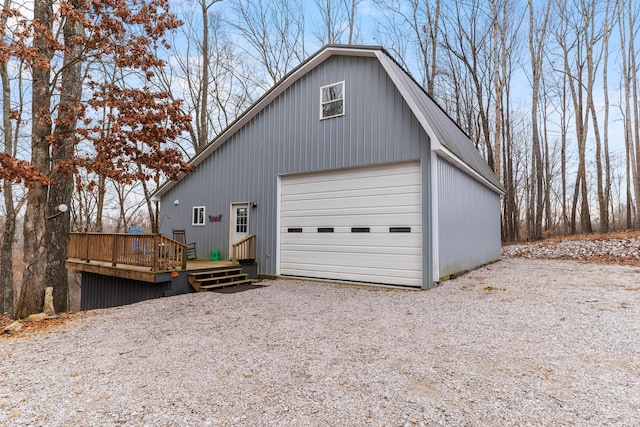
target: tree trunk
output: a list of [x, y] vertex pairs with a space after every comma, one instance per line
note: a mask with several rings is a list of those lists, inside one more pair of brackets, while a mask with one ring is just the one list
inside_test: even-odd
[[208, 128], [208, 114], [209, 76], [210, 58], [209, 45], [209, 22], [208, 9], [214, 2], [207, 4], [207, 0], [201, 0], [201, 7], [203, 23], [203, 32], [201, 58], [202, 62], [202, 69], [200, 99], [200, 111], [196, 113], [199, 115], [198, 132], [198, 141], [196, 149], [196, 155], [204, 149], [208, 142], [209, 133]]
[[431, 31], [430, 35], [431, 39], [431, 60], [429, 76], [428, 83], [428, 93], [432, 96], [434, 96], [435, 90], [435, 81], [437, 73], [437, 48], [439, 40], [438, 39], [438, 34], [440, 15], [440, 0], [436, 0], [435, 5], [435, 12], [428, 15], [430, 17], [433, 15], [431, 27]]
[[596, 165], [596, 178], [598, 203], [600, 219], [600, 232], [605, 234], [608, 230], [608, 201], [605, 197], [604, 190], [603, 173], [602, 156], [603, 158], [601, 137], [598, 125], [597, 116], [593, 103], [592, 94], [589, 103], [589, 107], [591, 111], [593, 124], [594, 124], [594, 131], [596, 147], [595, 155]]
[[530, 201], [534, 212], [532, 220], [533, 222], [531, 239], [539, 239], [543, 237], [542, 230], [542, 222], [544, 207], [544, 166], [542, 155], [540, 136], [538, 111], [540, 86], [542, 70], [544, 39], [547, 26], [550, 4], [548, 3], [541, 28], [535, 28], [535, 16], [532, 0], [529, 0], [529, 47], [532, 73], [531, 78], [532, 85], [531, 100], [532, 171], [531, 194]]
[[60, 101], [58, 108], [58, 116], [54, 132], [56, 144], [52, 147], [52, 163], [54, 167], [52, 171], [53, 184], [49, 191], [49, 219], [47, 223], [45, 238], [47, 249], [47, 264], [45, 273], [49, 287], [54, 286], [54, 305], [56, 312], [68, 312], [68, 293], [69, 287], [67, 271], [65, 265], [70, 228], [70, 222], [68, 213], [60, 213], [58, 207], [63, 204], [70, 207], [73, 191], [73, 176], [66, 171], [65, 162], [69, 161], [74, 155], [76, 136], [76, 124], [80, 108], [79, 103], [82, 93], [81, 56], [82, 46], [74, 43], [74, 38], [83, 36], [83, 29], [80, 22], [68, 15], [63, 30], [65, 45], [68, 49], [65, 53], [62, 73]]
[[[574, 46], [575, 51], [572, 59], [576, 62], [571, 64], [569, 58], [569, 51], [565, 45], [564, 50], [564, 60], [565, 72], [569, 77], [568, 81], [573, 105], [575, 126], [578, 150], [578, 165], [572, 203], [571, 222], [571, 232], [576, 233], [576, 219], [578, 200], [580, 200], [580, 215], [581, 231], [587, 233], [592, 232], [588, 198], [588, 190], [586, 176], [586, 143], [588, 131], [588, 123], [589, 113], [588, 105], [585, 109], [583, 97], [585, 96], [584, 89], [585, 85], [584, 78], [584, 56], [589, 56], [588, 45], [589, 41], [585, 39], [589, 23], [581, 20], [580, 34], [577, 34]], [[583, 12], [581, 16], [585, 19], [589, 19]], [[590, 94], [586, 93], [587, 101]], [[587, 79], [591, 78], [588, 74]], [[583, 49], [587, 50], [586, 54]]]
[[[628, 15], [629, 34], [628, 43], [629, 69], [628, 70], [630, 79], [631, 91], [631, 97], [633, 112], [632, 132], [633, 142], [632, 150], [634, 153], [634, 162], [632, 163], [633, 171], [633, 185], [635, 192], [635, 206], [636, 216], [640, 211], [640, 115], [638, 103], [637, 73], [638, 69], [636, 59], [636, 54], [634, 44], [634, 40], [636, 32], [634, 15]], [[632, 1], [627, 1], [628, 13], [632, 13]], [[635, 226], [636, 228], [640, 227], [640, 218], [636, 217]]]
[[606, 11], [604, 27], [603, 46], [604, 53], [603, 64], [603, 85], [604, 105], [603, 142], [605, 170], [604, 171], [604, 187], [603, 191], [604, 205], [601, 209], [601, 232], [605, 233], [610, 230], [609, 205], [611, 197], [610, 193], [611, 189], [611, 172], [609, 148], [609, 108], [608, 77], [609, 45], [609, 39], [611, 31], [610, 18], [610, 9], [611, 1], [607, 0], [606, 7]]
[[96, 232], [103, 232], [103, 220], [102, 220], [104, 208], [104, 204], [106, 189], [106, 179], [104, 175], [100, 175], [98, 179], [97, 192], [98, 192], [97, 196], [96, 219]]
[[567, 233], [570, 229], [567, 207], [567, 169], [566, 164], [567, 160], [567, 156], [566, 152], [567, 148], [567, 121], [568, 123], [567, 114], [567, 75], [563, 74], [562, 96], [561, 125], [561, 158], [560, 162], [561, 166], [561, 176], [562, 198], [562, 216], [564, 227], [564, 232]]
[[12, 182], [5, 181], [3, 187], [6, 215], [3, 230], [2, 242], [0, 248], [0, 315], [6, 314], [12, 318], [14, 314], [14, 286], [13, 263], [13, 247], [16, 229], [16, 215], [13, 200]]
[[[13, 263], [13, 247], [16, 229], [16, 213], [13, 198], [13, 183], [6, 179], [3, 183], [3, 193], [5, 209], [5, 219], [3, 227], [2, 240], [0, 248], [0, 316], [6, 313], [12, 318], [14, 314], [14, 286]], [[10, 118], [11, 110], [11, 89], [6, 61], [0, 61], [0, 77], [2, 85], [3, 94], [2, 98], [4, 153], [13, 156], [13, 146], [12, 141], [13, 131], [12, 123]], [[11, 0], [5, 0], [3, 8], [5, 11], [9, 9], [11, 4]], [[7, 16], [3, 14], [2, 21], [3, 28], [7, 21]]]
[[[34, 46], [46, 66], [33, 66], [32, 105], [31, 164], [40, 172], [48, 176], [50, 162], [48, 137], [51, 133], [52, 126], [49, 115], [51, 94], [50, 89], [50, 78], [51, 72], [49, 66], [52, 55], [48, 40], [51, 35], [53, 15], [52, 0], [35, 0], [34, 5], [34, 19], [42, 25], [35, 28], [34, 35]], [[47, 284], [44, 272], [47, 260], [46, 256], [45, 229], [47, 202], [47, 186], [37, 182], [29, 191], [27, 197], [27, 204], [24, 220], [24, 264], [23, 281], [16, 310], [16, 318], [24, 318], [41, 310], [44, 302], [44, 290]]]
[[[627, 26], [625, 20], [626, 16], [627, 18], [625, 4], [618, 11], [618, 25], [620, 40], [620, 48], [622, 71], [622, 81], [624, 93], [624, 125], [625, 155], [626, 219], [626, 228], [630, 230], [633, 226], [632, 211], [632, 180], [634, 188], [636, 186], [637, 169], [635, 167], [635, 156], [633, 148], [633, 130], [631, 120], [631, 78], [636, 78], [630, 73], [631, 62], [627, 55], [626, 30]], [[629, 22], [629, 29], [633, 30], [633, 24]], [[633, 52], [629, 51], [629, 56], [633, 56]], [[632, 20], [629, 15], [628, 19]]]
[[349, 18], [349, 31], [347, 44], [351, 45], [352, 44], [353, 44], [354, 33], [355, 21], [355, 15], [357, 2], [356, 0], [352, 0], [351, 3]]
[[[515, 183], [513, 161], [513, 140], [511, 130], [510, 110], [508, 107], [505, 112], [504, 140], [503, 157], [503, 178], [505, 190], [505, 194], [503, 204], [503, 240], [508, 241], [515, 241], [519, 238], [518, 227], [518, 221], [516, 204]], [[505, 100], [506, 105], [510, 105], [510, 86], [506, 85]]]
[[[159, 225], [157, 219], [157, 205], [154, 207], [152, 203], [151, 196], [150, 192], [147, 185], [147, 181], [141, 181], [146, 204], [152, 231], [153, 234], [159, 234]], [[138, 168], [141, 168], [140, 164]]]

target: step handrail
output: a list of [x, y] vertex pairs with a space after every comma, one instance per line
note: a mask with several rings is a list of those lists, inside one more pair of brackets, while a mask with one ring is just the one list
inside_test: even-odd
[[242, 260], [255, 259], [255, 235], [249, 235], [232, 244], [231, 260], [234, 261]]

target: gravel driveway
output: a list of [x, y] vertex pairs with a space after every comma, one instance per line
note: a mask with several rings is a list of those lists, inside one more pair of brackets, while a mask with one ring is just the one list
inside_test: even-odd
[[267, 287], [233, 294], [204, 293], [184, 295], [80, 314], [73, 321], [40, 333], [0, 339], [0, 425], [76, 426], [81, 425], [113, 425], [370, 426], [506, 426], [519, 425], [640, 426], [640, 276], [638, 268], [559, 261], [508, 259], [472, 272], [428, 292], [393, 290], [288, 280], [269, 281]]

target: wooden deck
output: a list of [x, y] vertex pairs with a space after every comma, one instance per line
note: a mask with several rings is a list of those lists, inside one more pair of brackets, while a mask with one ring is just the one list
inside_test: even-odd
[[101, 233], [71, 233], [67, 248], [66, 269], [123, 279], [152, 283], [173, 282], [176, 277], [184, 276], [186, 282], [185, 273], [238, 265], [237, 259], [254, 259], [255, 237], [252, 235], [233, 244], [232, 261], [211, 261], [207, 259], [198, 259], [188, 260], [186, 245], [159, 234]]
[[67, 258], [65, 268], [81, 272], [89, 272], [103, 275], [147, 282], [156, 283], [162, 281], [174, 271], [180, 272], [185, 271], [195, 271], [227, 266], [236, 265], [238, 263], [231, 261], [211, 261], [207, 259], [200, 259], [188, 260], [185, 270], [180, 267], [155, 271], [151, 271], [149, 267], [124, 264], [116, 264], [114, 267], [111, 262], [98, 261], [92, 260], [88, 262], [85, 260], [77, 258]]
[[77, 258], [85, 261], [110, 262], [111, 266], [115, 267], [120, 264], [150, 268], [154, 273], [164, 270], [180, 268], [185, 269], [187, 260], [187, 249], [186, 245], [159, 234], [102, 233], [70, 233], [67, 248], [67, 257], [71, 259]]

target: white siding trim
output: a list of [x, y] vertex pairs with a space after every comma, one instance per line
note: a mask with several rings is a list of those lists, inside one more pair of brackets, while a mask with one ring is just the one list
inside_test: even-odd
[[439, 272], [439, 262], [440, 258], [439, 251], [439, 194], [438, 190], [439, 186], [438, 181], [438, 159], [434, 150], [431, 153], [430, 169], [431, 183], [431, 238], [432, 244], [431, 248], [432, 256], [432, 280], [437, 283], [440, 279]]
[[276, 193], [276, 247], [275, 260], [276, 264], [275, 269], [275, 273], [278, 277], [281, 273], [280, 271], [281, 249], [281, 237], [280, 232], [281, 226], [281, 222], [282, 188], [282, 176], [277, 176]]

